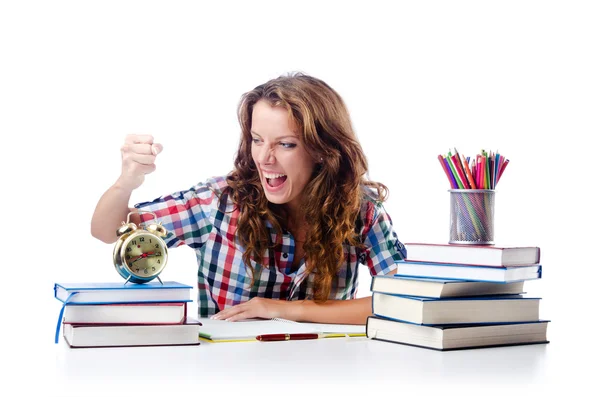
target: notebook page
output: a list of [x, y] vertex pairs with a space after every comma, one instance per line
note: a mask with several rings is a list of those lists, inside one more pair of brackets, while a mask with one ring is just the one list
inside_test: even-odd
[[316, 332], [323, 333], [358, 334], [365, 334], [366, 330], [366, 325], [358, 325], [336, 324], [327, 324], [316, 323], [310, 324], [315, 330]]
[[288, 321], [260, 320], [245, 320], [232, 322], [207, 318], [199, 318], [202, 325], [200, 328], [200, 333], [209, 336], [212, 340], [231, 339], [239, 340], [250, 339], [254, 339], [257, 335], [287, 333], [306, 333], [317, 332], [314, 328], [300, 323]]
[[347, 333], [352, 334], [365, 333], [365, 325], [342, 325], [307, 323], [302, 323], [286, 320], [278, 319], [264, 320], [256, 319], [231, 322], [222, 320], [216, 320], [208, 318], [199, 318], [202, 325], [200, 328], [200, 334], [208, 337], [213, 340], [249, 340], [254, 339], [259, 335], [271, 334], [300, 333]]
[[366, 325], [358, 325], [336, 324], [314, 323], [310, 323], [296, 322], [289, 320], [277, 318], [274, 318], [273, 321], [277, 321], [300, 324], [304, 325], [313, 329], [309, 332], [326, 333], [334, 333], [357, 334], [366, 333]]

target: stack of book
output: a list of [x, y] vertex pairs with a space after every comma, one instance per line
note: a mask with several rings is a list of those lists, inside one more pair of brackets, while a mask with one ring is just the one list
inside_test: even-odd
[[67, 344], [71, 347], [162, 346], [169, 345], [196, 345], [200, 343], [198, 335], [201, 324], [196, 320], [187, 316], [187, 305], [190, 301], [191, 286], [172, 281], [161, 283], [157, 281], [144, 284], [122, 283], [56, 283], [54, 287], [54, 297], [63, 303], [56, 328], [55, 342], [58, 343], [61, 325], [63, 329], [63, 336]]
[[540, 298], [525, 296], [524, 285], [527, 280], [541, 279], [540, 247], [507, 247], [472, 245], [406, 243], [407, 259], [398, 263], [397, 275], [391, 276], [374, 276], [371, 284], [373, 315], [368, 318], [366, 329], [368, 338], [439, 350], [449, 350], [529, 344], [548, 343], [546, 335], [548, 321], [539, 319]]

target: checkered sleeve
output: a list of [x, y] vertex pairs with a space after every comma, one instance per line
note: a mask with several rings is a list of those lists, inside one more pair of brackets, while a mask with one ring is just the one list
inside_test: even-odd
[[[155, 213], [157, 220], [167, 229], [168, 233], [164, 239], [170, 249], [184, 244], [196, 249], [201, 247], [206, 241], [214, 223], [214, 217], [218, 204], [219, 196], [227, 186], [225, 178], [217, 177], [198, 184], [187, 190], [160, 197], [152, 201], [139, 203], [133, 206], [140, 211], [149, 211]], [[151, 214], [141, 213], [142, 222], [147, 224], [156, 222]]]
[[374, 203], [370, 202], [366, 212], [365, 227], [363, 231], [364, 243], [366, 247], [365, 258], [364, 262], [369, 268], [371, 275], [378, 275], [387, 274], [393, 271], [397, 268], [396, 262], [406, 258], [406, 248], [399, 240], [396, 233], [393, 229], [392, 220], [381, 203]]

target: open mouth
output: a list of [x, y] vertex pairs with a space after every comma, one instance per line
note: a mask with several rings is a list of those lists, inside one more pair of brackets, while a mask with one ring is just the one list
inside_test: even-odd
[[268, 185], [272, 187], [277, 187], [281, 185], [286, 181], [287, 177], [287, 175], [283, 174], [269, 174], [265, 173], [264, 175]]

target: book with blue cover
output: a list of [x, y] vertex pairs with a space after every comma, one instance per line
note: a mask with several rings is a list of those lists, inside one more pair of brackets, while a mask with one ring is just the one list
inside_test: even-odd
[[173, 281], [166, 281], [162, 283], [155, 281], [143, 284], [125, 283], [121, 282], [75, 283], [55, 283], [54, 288], [54, 292], [55, 298], [66, 304], [95, 304], [128, 303], [143, 302], [147, 303], [154, 302], [191, 302], [191, 296], [192, 286]]
[[372, 311], [375, 316], [422, 325], [442, 325], [466, 323], [509, 323], [539, 321], [539, 306], [541, 298], [527, 298], [520, 295], [504, 295], [444, 298], [440, 299], [400, 295], [385, 294], [374, 292], [372, 298]]

